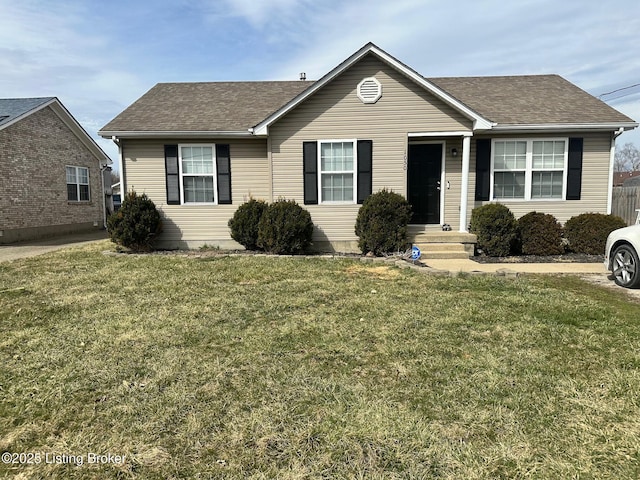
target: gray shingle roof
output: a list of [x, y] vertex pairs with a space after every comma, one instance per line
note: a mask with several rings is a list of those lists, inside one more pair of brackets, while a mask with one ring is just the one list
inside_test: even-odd
[[155, 86], [105, 126], [101, 129], [106, 132], [127, 131], [191, 131], [195, 132], [230, 131], [246, 131], [271, 114], [312, 84], [312, 82], [296, 81], [267, 81], [265, 82], [217, 82], [195, 83], [162, 83]]
[[16, 118], [21, 116], [38, 107], [43, 104], [48, 102], [54, 99], [54, 97], [41, 97], [39, 98], [22, 98], [0, 99], [0, 128], [1, 126], [12, 121]]
[[443, 78], [427, 78], [432, 82], [487, 119], [500, 124], [515, 125], [560, 124], [625, 123], [634, 121], [558, 75], [527, 75], [522, 76], [457, 77]]
[[[155, 86], [104, 127], [101, 132], [214, 132], [245, 131], [259, 123], [313, 84], [313, 82], [293, 81], [255, 82], [164, 83]], [[523, 76], [426, 78], [431, 82], [486, 119], [503, 125], [578, 124], [613, 124], [635, 122], [626, 116], [557, 75], [531, 75]]]

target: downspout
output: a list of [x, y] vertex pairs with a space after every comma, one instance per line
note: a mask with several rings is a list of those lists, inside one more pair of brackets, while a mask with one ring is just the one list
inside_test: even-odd
[[607, 210], [607, 214], [611, 214], [612, 210], [613, 183], [614, 170], [615, 156], [615, 146], [616, 138], [624, 132], [624, 128], [620, 127], [617, 131], [613, 132], [611, 137], [610, 154], [609, 177], [608, 189]]
[[102, 197], [102, 202], [103, 206], [102, 210], [103, 222], [103, 228], [105, 229], [107, 228], [106, 213], [106, 194], [104, 182], [105, 182], [104, 173], [109, 167], [108, 163], [100, 166], [100, 178]]

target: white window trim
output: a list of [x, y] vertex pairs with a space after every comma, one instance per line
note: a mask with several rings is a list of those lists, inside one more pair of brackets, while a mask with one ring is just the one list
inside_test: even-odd
[[[336, 205], [352, 205], [357, 203], [358, 194], [357, 189], [357, 167], [358, 163], [357, 152], [357, 139], [323, 139], [317, 141], [317, 150], [318, 192], [319, 204]], [[353, 174], [353, 201], [324, 201], [322, 195], [322, 177], [323, 173], [321, 166], [321, 146], [325, 143], [353, 143], [353, 170], [337, 171], [323, 172], [329, 174]]]
[[[178, 144], [178, 162], [180, 189], [180, 199], [181, 205], [198, 206], [203, 206], [218, 205], [217, 174], [216, 144], [188, 143], [184, 144]], [[197, 175], [191, 174], [183, 174], [182, 159], [182, 147], [212, 147], [213, 174], [201, 174]], [[183, 181], [184, 177], [201, 177], [203, 176], [212, 176], [213, 180], [214, 202], [185, 202], [184, 195], [185, 190]]]
[[[90, 171], [89, 167], [78, 166], [72, 165], [65, 165], [65, 185], [71, 185], [66, 182], [66, 168], [74, 168], [76, 180], [75, 184], [76, 186], [77, 200], [69, 200], [67, 192], [67, 201], [77, 203], [87, 203], [91, 201]], [[80, 185], [88, 185], [88, 200], [80, 200]], [[83, 169], [87, 171], [87, 183], [80, 183], [79, 179], [78, 170]]]
[[[508, 202], [551, 202], [566, 201], [567, 180], [568, 166], [568, 147], [569, 141], [568, 137], [544, 137], [539, 138], [492, 138], [491, 151], [490, 197], [491, 201]], [[495, 198], [494, 185], [494, 173], [496, 172], [494, 162], [495, 142], [526, 142], [526, 163], [524, 171], [525, 173], [525, 191], [524, 198]], [[563, 168], [555, 168], [533, 169], [533, 142], [540, 141], [564, 141], [564, 152]], [[562, 196], [553, 198], [549, 197], [545, 198], [532, 198], [532, 178], [534, 172], [553, 172], [551, 171], [563, 172], [563, 179]], [[522, 172], [522, 169], [514, 170], [505, 170], [501, 169], [497, 172]]]

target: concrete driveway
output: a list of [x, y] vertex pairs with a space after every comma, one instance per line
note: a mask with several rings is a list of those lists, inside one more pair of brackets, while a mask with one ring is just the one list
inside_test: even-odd
[[106, 239], [108, 238], [107, 232], [102, 230], [85, 233], [68, 235], [57, 237], [26, 242], [22, 242], [8, 245], [0, 245], [0, 262], [36, 256], [53, 251], [63, 249], [72, 246], [81, 245]]

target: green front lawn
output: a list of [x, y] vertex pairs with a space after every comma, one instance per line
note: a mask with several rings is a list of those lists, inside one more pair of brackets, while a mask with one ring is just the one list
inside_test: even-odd
[[[619, 295], [570, 277], [497, 278], [492, 276], [436, 278], [382, 264], [363, 264], [356, 260], [250, 257], [104, 256], [111, 243], [103, 243], [0, 265], [0, 452], [41, 454], [40, 464], [0, 464], [0, 477], [43, 478], [510, 478], [636, 478], [640, 473], [640, 307]], [[126, 456], [122, 464], [87, 464], [88, 452]]]

